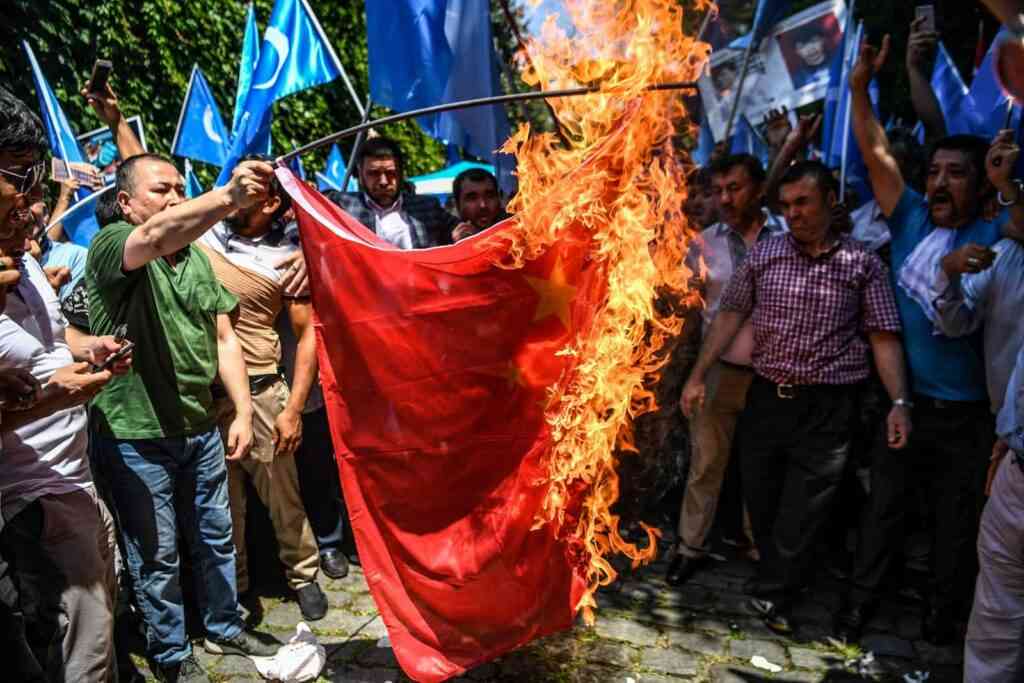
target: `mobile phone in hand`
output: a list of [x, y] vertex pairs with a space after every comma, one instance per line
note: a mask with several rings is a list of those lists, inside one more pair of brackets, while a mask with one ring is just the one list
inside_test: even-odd
[[107, 85], [113, 66], [111, 60], [97, 59], [94, 64], [89, 84], [89, 93], [97, 95], [105, 95], [107, 90]]
[[936, 23], [935, 6], [931, 4], [915, 6], [915, 19], [925, 18], [918, 30], [924, 32], [936, 32]]
[[95, 364], [90, 367], [92, 372], [101, 372], [110, 369], [115, 363], [131, 354], [136, 344], [130, 341], [124, 341], [123, 345], [116, 351], [112, 353], [101, 363], [97, 365]]

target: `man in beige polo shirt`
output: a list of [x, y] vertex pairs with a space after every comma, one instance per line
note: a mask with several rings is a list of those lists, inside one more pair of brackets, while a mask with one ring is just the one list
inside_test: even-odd
[[[274, 178], [266, 201], [233, 214], [204, 234], [197, 244], [206, 254], [220, 283], [240, 300], [235, 330], [243, 351], [248, 372], [254, 415], [254, 444], [247, 458], [228, 462], [230, 504], [237, 557], [238, 591], [242, 596], [249, 588], [245, 528], [247, 500], [246, 480], [250, 479], [271, 517], [289, 585], [294, 590], [305, 620], [318, 620], [327, 613], [327, 600], [316, 581], [319, 565], [318, 549], [301, 498], [293, 454], [302, 440], [302, 410], [317, 374], [317, 366], [311, 304], [307, 291], [294, 298], [287, 295], [284, 283], [287, 274], [276, 266], [299, 249], [285, 237], [283, 216], [290, 207], [290, 200]], [[274, 327], [278, 315], [286, 309], [299, 343], [291, 389], [280, 374], [281, 344]], [[232, 403], [226, 397], [216, 399], [218, 419], [223, 428], [230, 424], [234, 412]]]

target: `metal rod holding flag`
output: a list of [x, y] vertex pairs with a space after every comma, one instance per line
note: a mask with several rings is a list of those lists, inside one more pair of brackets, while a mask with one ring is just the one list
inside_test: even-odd
[[[316, 140], [279, 157], [275, 161], [278, 165], [287, 164], [294, 156], [307, 153], [312, 150], [338, 141], [374, 127], [388, 124], [416, 117], [429, 115], [448, 111], [517, 101], [556, 97], [580, 96], [599, 92], [600, 86], [585, 86], [581, 87], [551, 91], [535, 91], [471, 99], [437, 105], [401, 113], [366, 122]], [[690, 81], [658, 84], [649, 86], [644, 90], [651, 92], [668, 90], [697, 89], [697, 82]]]
[[68, 218], [75, 214], [92, 201], [115, 187], [115, 183], [112, 183], [92, 193], [77, 201], [65, 211], [54, 219], [45, 227], [44, 232], [48, 232], [52, 227], [63, 222]]
[[[845, 107], [842, 131], [843, 135], [841, 158], [840, 183], [840, 191], [839, 202], [845, 201], [845, 196], [847, 173], [847, 166], [849, 147], [849, 137], [851, 112], [852, 106], [848, 99]], [[852, 48], [849, 52], [850, 58], [844, 68], [844, 82], [848, 82], [849, 74], [853, 65], [849, 63], [859, 55], [861, 43], [863, 39], [863, 20], [858, 25], [852, 44]]]
[[740, 104], [742, 96], [742, 92], [749, 69], [753, 48], [755, 42], [753, 34], [744, 53], [744, 57], [735, 95], [725, 130], [723, 139], [727, 141], [730, 139], [735, 120]]
[[[355, 141], [350, 158], [346, 166], [346, 170], [340, 192], [347, 192], [349, 183], [355, 164], [356, 157], [365, 137], [365, 130], [359, 132]], [[372, 106], [372, 98], [368, 94], [365, 107], [360, 125], [364, 125], [368, 123]]]

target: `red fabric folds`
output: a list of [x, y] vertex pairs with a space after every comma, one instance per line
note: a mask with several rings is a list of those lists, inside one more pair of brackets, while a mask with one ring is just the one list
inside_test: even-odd
[[550, 436], [543, 418], [548, 388], [571, 376], [572, 356], [555, 354], [591, 322], [603, 285], [600, 269], [587, 258], [587, 240], [563, 240], [519, 270], [497, 267], [508, 245], [493, 236], [512, 226], [508, 222], [453, 246], [414, 251], [394, 250], [317, 192], [298, 182], [288, 169], [276, 171], [295, 203], [316, 311], [321, 378], [344, 491], [364, 572], [403, 671], [418, 682], [442, 681], [541, 636], [569, 627], [585, 584], [581, 567], [574, 567], [570, 544], [548, 525], [531, 531], [546, 491], [543, 485]]

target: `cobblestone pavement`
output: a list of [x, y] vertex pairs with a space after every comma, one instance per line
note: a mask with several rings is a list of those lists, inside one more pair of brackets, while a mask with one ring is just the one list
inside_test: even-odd
[[[748, 612], [742, 586], [754, 569], [740, 560], [712, 562], [678, 590], [664, 584], [665, 558], [636, 572], [600, 594], [596, 625], [592, 629], [580, 624], [568, 632], [549, 637], [467, 673], [460, 681], [523, 681], [653, 683], [704, 681], [739, 683], [753, 681], [817, 682], [860, 681], [904, 681], [903, 674], [928, 671], [927, 683], [961, 681], [962, 644], [938, 649], [920, 640], [918, 610], [903, 604], [879, 611], [859, 649], [828, 640], [830, 622], [839, 600], [839, 583], [823, 577], [806, 592], [793, 611], [799, 628], [795, 639], [778, 638]], [[347, 579], [321, 582], [332, 607], [325, 618], [310, 625], [328, 650], [328, 663], [320, 681], [376, 683], [406, 681], [384, 637], [386, 632], [359, 568], [354, 566]], [[301, 617], [297, 604], [289, 599], [261, 598], [260, 628], [287, 640]], [[213, 681], [229, 681], [259, 678], [252, 663], [244, 657], [213, 657], [196, 648]], [[758, 655], [784, 669], [774, 675], [751, 665], [751, 658]], [[875, 672], [865, 673], [856, 669], [868, 647], [875, 656]]]

